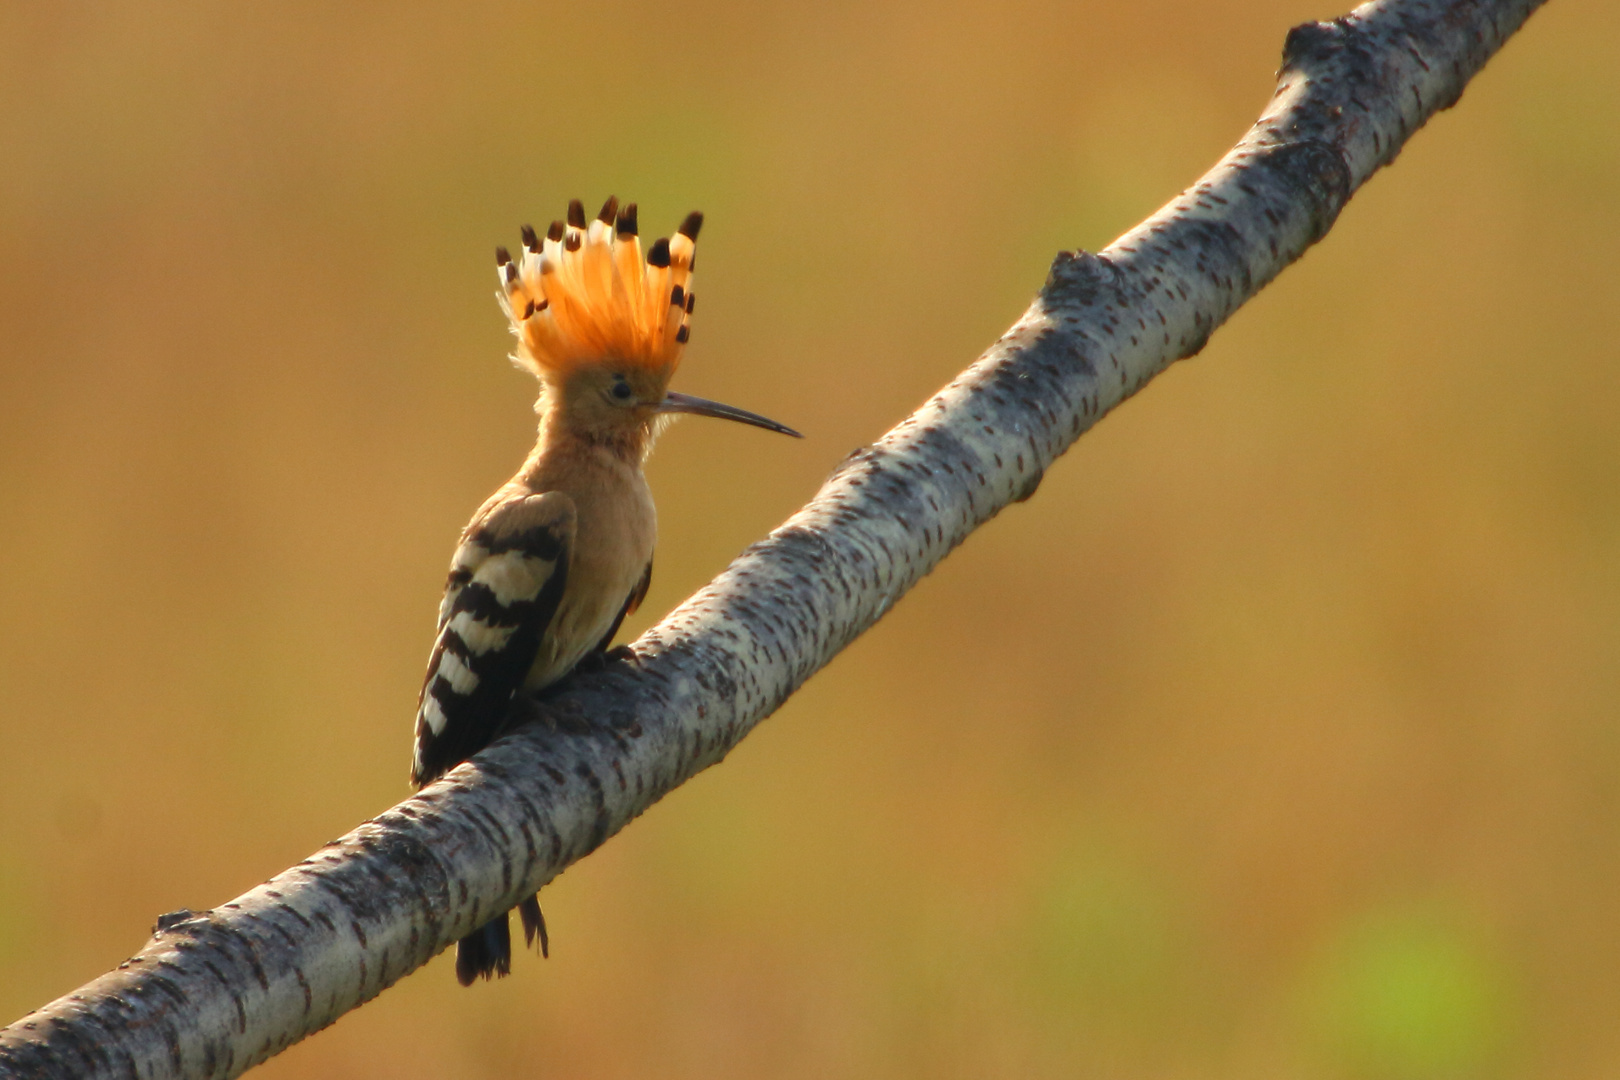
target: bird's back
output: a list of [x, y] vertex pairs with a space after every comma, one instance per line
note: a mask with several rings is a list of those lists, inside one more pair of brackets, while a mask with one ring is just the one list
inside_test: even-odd
[[552, 443], [533, 455], [521, 473], [487, 500], [465, 530], [453, 558], [440, 613], [439, 626], [419, 704], [413, 778], [421, 786], [484, 747], [498, 733], [514, 692], [541, 689], [566, 677], [589, 653], [607, 648], [621, 621], [645, 595], [656, 533], [656, 512], [638, 461], [627, 461], [605, 447]]

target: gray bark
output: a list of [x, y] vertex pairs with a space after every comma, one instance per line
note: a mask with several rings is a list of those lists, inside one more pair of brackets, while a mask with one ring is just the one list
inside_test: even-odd
[[1063, 253], [1028, 312], [976, 362], [896, 428], [845, 460], [810, 503], [634, 644], [638, 659], [578, 680], [548, 702], [520, 701], [515, 717], [532, 720], [450, 775], [244, 895], [210, 912], [166, 917], [146, 947], [118, 968], [0, 1031], [0, 1077], [233, 1077], [360, 1005], [597, 847], [668, 791], [717, 761], [978, 527], [1010, 503], [1033, 495], [1045, 469], [1085, 430], [1175, 360], [1193, 355], [1228, 316], [1329, 230], [1346, 201], [1435, 112], [1455, 103], [1465, 85], [1541, 0], [1379, 0], [1331, 23], [1306, 24], [1288, 33], [1274, 99], [1245, 138], [1193, 187], [1099, 254]]

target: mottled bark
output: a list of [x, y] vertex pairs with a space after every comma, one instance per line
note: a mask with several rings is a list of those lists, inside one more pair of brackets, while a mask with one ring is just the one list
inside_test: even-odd
[[638, 659], [583, 678], [546, 703], [522, 702], [517, 712], [550, 720], [525, 725], [444, 779], [238, 899], [210, 912], [169, 916], [138, 956], [0, 1032], [0, 1077], [224, 1077], [236, 1075], [360, 1005], [591, 851], [671, 789], [718, 760], [981, 524], [1035, 490], [1046, 468], [1100, 417], [1177, 359], [1193, 355], [1232, 312], [1328, 231], [1347, 200], [1433, 113], [1456, 102], [1464, 86], [1541, 0], [1379, 0], [1333, 22], [1300, 26], [1288, 34], [1275, 97], [1248, 135], [1196, 185], [1098, 255], [1062, 253], [1028, 312], [974, 364], [891, 432], [846, 459], [811, 502], [635, 643]]

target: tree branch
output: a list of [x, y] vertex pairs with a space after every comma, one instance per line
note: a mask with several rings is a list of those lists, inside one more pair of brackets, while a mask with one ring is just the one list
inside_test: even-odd
[[718, 760], [976, 529], [1010, 503], [1032, 496], [1046, 468], [1097, 420], [1177, 359], [1194, 355], [1227, 317], [1328, 231], [1348, 199], [1432, 114], [1455, 103], [1465, 85], [1542, 0], [1377, 0], [1336, 21], [1298, 26], [1287, 37], [1276, 94], [1249, 134], [1194, 186], [1098, 255], [1061, 253], [1033, 306], [977, 362], [878, 442], [849, 456], [811, 502], [635, 643], [637, 659], [579, 679], [543, 702], [520, 701], [513, 721], [534, 719], [434, 785], [235, 900], [207, 913], [165, 916], [150, 943], [120, 967], [0, 1031], [0, 1077], [228, 1077], [237, 1075], [363, 1003], [591, 851], [667, 792]]

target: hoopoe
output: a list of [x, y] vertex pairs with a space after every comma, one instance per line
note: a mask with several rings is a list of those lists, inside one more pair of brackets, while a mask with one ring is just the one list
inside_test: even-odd
[[[642, 466], [660, 429], [672, 414], [690, 413], [734, 420], [798, 437], [790, 428], [745, 410], [666, 390], [690, 335], [694, 246], [703, 218], [692, 212], [672, 239], [658, 239], [642, 257], [637, 231], [637, 206], [610, 198], [588, 225], [581, 201], [571, 201], [566, 222], [554, 221], [543, 238], [525, 225], [520, 260], [497, 248], [498, 298], [519, 344], [511, 359], [538, 379], [538, 440], [517, 474], [483, 504], [462, 533], [450, 569], [416, 720], [412, 781], [421, 788], [487, 745], [499, 732], [515, 692], [557, 684], [588, 657], [605, 654], [624, 619], [638, 608], [650, 584], [657, 518]], [[510, 972], [509, 914], [503, 913], [457, 943], [456, 975], [462, 984]], [[548, 950], [545, 926], [536, 896], [518, 904], [527, 943]]]

